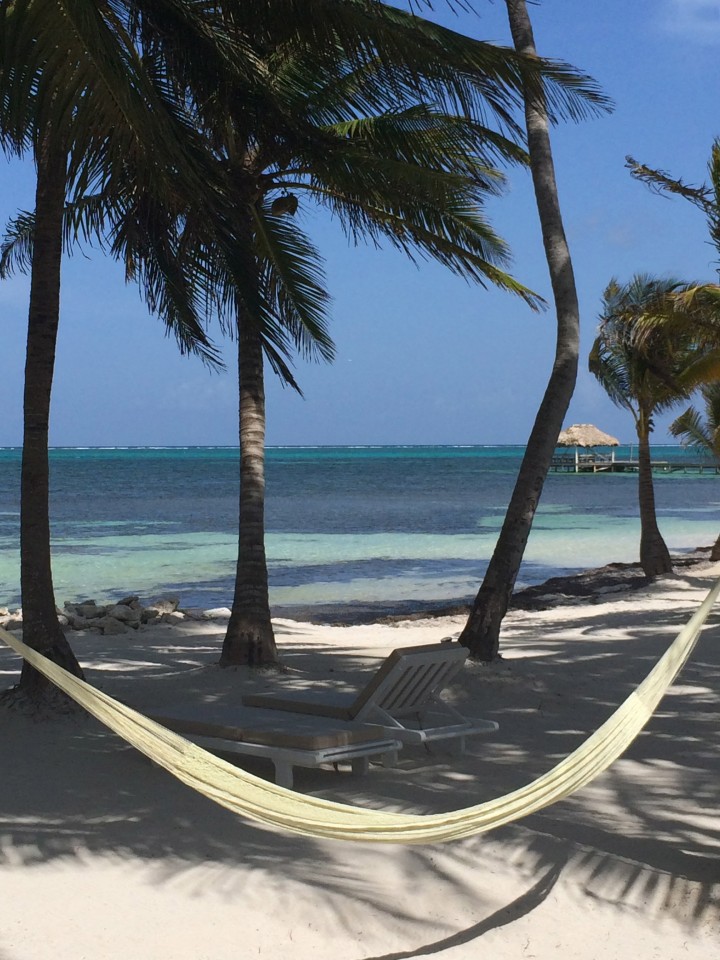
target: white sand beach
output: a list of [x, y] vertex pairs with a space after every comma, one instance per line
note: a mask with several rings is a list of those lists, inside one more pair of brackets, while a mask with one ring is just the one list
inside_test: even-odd
[[[711, 616], [690, 662], [648, 726], [624, 756], [587, 788], [538, 814], [486, 835], [442, 845], [405, 847], [307, 840], [244, 821], [188, 789], [85, 715], [41, 720], [1, 710], [0, 960], [232, 960], [256, 957], [302, 960], [396, 960], [414, 957], [595, 960], [711, 960], [720, 946], [720, 608]], [[305, 793], [387, 810], [425, 812], [449, 810], [503, 794], [547, 770], [595, 729], [644, 677], [717, 578], [720, 565], [701, 564], [637, 590], [616, 589], [584, 599], [549, 598], [547, 610], [512, 610], [503, 629], [502, 662], [470, 665], [448, 694], [466, 714], [498, 720], [499, 732], [474, 739], [463, 757], [406, 746], [395, 769], [373, 766], [365, 778], [344, 769], [297, 770], [295, 787]], [[281, 620], [275, 623], [285, 671], [255, 675], [245, 669], [221, 670], [216, 666], [224, 625], [213, 620], [149, 626], [118, 636], [73, 632], [70, 638], [91, 683], [147, 712], [180, 703], [237, 704], [243, 692], [301, 688], [311, 682], [357, 684], [394, 648], [456, 636], [465, 620], [460, 616], [338, 628]], [[0, 650], [1, 687], [14, 683], [20, 665], [16, 654]], [[247, 770], [270, 777], [270, 763], [247, 759]]]

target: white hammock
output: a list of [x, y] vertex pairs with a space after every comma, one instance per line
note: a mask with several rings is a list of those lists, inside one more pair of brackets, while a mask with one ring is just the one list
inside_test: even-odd
[[526, 786], [498, 798], [448, 813], [418, 815], [372, 810], [307, 796], [270, 783], [224, 761], [65, 671], [0, 627], [0, 638], [101, 722], [184, 783], [223, 806], [245, 817], [307, 836], [347, 840], [407, 844], [431, 843], [466, 837], [499, 827], [538, 811], [586, 785], [620, 756], [641, 730], [690, 655], [702, 627], [720, 591], [720, 579], [643, 682], [593, 735], [552, 769]]

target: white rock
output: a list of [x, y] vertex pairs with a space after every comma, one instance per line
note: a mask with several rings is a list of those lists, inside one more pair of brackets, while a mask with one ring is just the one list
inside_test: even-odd
[[211, 619], [203, 608], [188, 608], [180, 612], [184, 613], [185, 617], [189, 619], [198, 621], [201, 620]]
[[178, 597], [161, 597], [152, 601], [147, 605], [146, 609], [156, 610], [160, 614], [167, 614], [175, 612], [179, 606], [180, 600]]
[[216, 619], [229, 619], [231, 615], [231, 611], [230, 608], [224, 607], [219, 607], [206, 610], [205, 614], [207, 618]]

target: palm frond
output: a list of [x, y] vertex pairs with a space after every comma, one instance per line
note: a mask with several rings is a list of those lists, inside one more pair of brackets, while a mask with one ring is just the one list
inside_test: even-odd
[[334, 347], [328, 332], [327, 310], [329, 299], [324, 283], [322, 264], [316, 249], [304, 233], [286, 217], [271, 215], [268, 204], [253, 207], [257, 258], [264, 267], [262, 282], [268, 292], [268, 298], [276, 304], [277, 316], [282, 325], [289, 333], [298, 349], [306, 356], [318, 355], [329, 362], [334, 356]]
[[[720, 379], [720, 351], [715, 320], [717, 294], [715, 290], [705, 291], [692, 284], [683, 284], [673, 278], [656, 278], [645, 275], [637, 275], [625, 284], [612, 280], [605, 292], [598, 335], [591, 356], [591, 368], [615, 403], [634, 404], [648, 416], [671, 408], [690, 395], [699, 386]], [[705, 325], [698, 333], [697, 318], [704, 318]], [[714, 328], [714, 340], [707, 332]]]
[[702, 349], [689, 351], [686, 357], [683, 357], [684, 364], [677, 377], [679, 383], [684, 390], [691, 392], [698, 387], [708, 383], [720, 380], [720, 349], [707, 352]]
[[633, 403], [634, 393], [628, 369], [621, 353], [613, 349], [611, 344], [602, 335], [597, 337], [593, 344], [589, 357], [588, 370], [594, 375], [615, 405], [628, 410], [637, 418], [637, 406]]
[[712, 439], [709, 434], [700, 414], [694, 407], [689, 407], [669, 425], [669, 431], [672, 436], [680, 439], [683, 446], [700, 449], [714, 453]]
[[655, 169], [639, 162], [630, 156], [626, 156], [625, 165], [632, 177], [646, 184], [652, 191], [661, 196], [668, 194], [680, 196], [694, 204], [707, 214], [712, 209], [714, 202], [713, 191], [706, 184], [698, 186], [687, 184], [681, 179], [672, 177], [668, 172], [659, 169]]
[[0, 279], [8, 278], [17, 271], [24, 273], [29, 272], [32, 262], [34, 227], [35, 222], [33, 213], [22, 211], [7, 223], [2, 245], [0, 247]]

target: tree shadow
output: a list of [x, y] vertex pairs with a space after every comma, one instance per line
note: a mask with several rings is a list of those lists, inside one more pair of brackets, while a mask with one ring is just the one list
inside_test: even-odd
[[418, 957], [431, 956], [452, 948], [470, 943], [478, 939], [491, 930], [506, 926], [536, 909], [549, 895], [561, 874], [564, 864], [563, 860], [551, 864], [547, 871], [538, 879], [528, 891], [481, 921], [461, 931], [409, 951], [395, 952], [367, 958], [367, 960], [411, 960]]
[[[146, 862], [157, 885], [179, 882], [199, 896], [210, 888], [232, 902], [261, 877], [270, 876], [280, 900], [307, 890], [349, 930], [369, 911], [376, 936], [401, 929], [403, 942], [419, 942], [414, 951], [387, 953], [375, 960], [427, 955], [467, 943], [532, 911], [560, 881], [574, 898], [643, 906], [648, 916], [671, 916], [692, 929], [720, 923], [720, 827], [702, 811], [716, 808], [720, 747], [716, 734], [720, 684], [720, 630], [715, 616], [684, 673], [646, 729], [614, 767], [579, 793], [508, 828], [441, 847], [393, 848], [340, 844], [287, 835], [242, 820], [171, 778], [90, 719], [66, 717], [47, 723], [0, 712], [0, 757], [4, 771], [0, 825], [0, 864], [32, 866], [71, 859], [106, 856]], [[590, 609], [572, 640], [561, 619], [529, 620], [514, 625], [512, 642], [523, 654], [489, 667], [471, 665], [453, 689], [454, 700], [466, 713], [500, 720], [499, 734], [475, 742], [463, 757], [405, 748], [399, 766], [358, 778], [343, 772], [297, 770], [299, 792], [363, 806], [407, 812], [443, 812], [494, 798], [529, 782], [579, 745], [639, 682], [688, 618], [682, 603], [663, 611], [661, 627], [648, 625], [647, 614], [628, 603], [613, 620], [605, 608]], [[182, 695], [208, 703], [238, 703], [248, 674], [216, 669], [217, 639], [168, 631], [167, 642], [128, 634], [120, 656], [104, 652], [98, 638], [86, 637], [81, 655], [92, 683], [146, 708]], [[332, 679], [356, 686], [377, 667], [377, 660], [347, 650], [319, 659], [320, 645], [308, 644], [293, 654], [294, 685]], [[419, 881], [431, 886], [440, 902], [461, 903], [460, 919], [479, 918], [457, 930], [449, 922], [438, 937], [438, 926], [397, 890], [413, 890]], [[501, 903], [485, 868], [493, 861], [529, 889]], [[249, 771], [268, 776], [269, 766], [247, 760]], [[10, 656], [1, 655], [0, 669], [11, 671]]]

